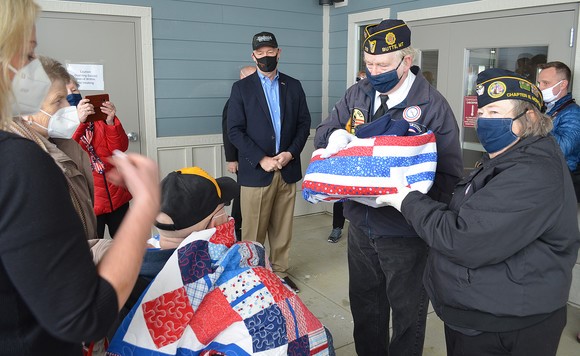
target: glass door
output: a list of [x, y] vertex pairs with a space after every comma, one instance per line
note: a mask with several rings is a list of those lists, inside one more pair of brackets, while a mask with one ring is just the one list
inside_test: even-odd
[[[474, 95], [475, 83], [478, 73], [487, 68], [502, 68], [518, 72], [534, 82], [537, 74], [537, 64], [555, 60], [564, 61], [573, 71], [576, 42], [575, 38], [578, 8], [577, 4], [559, 5], [535, 7], [489, 13], [464, 15], [438, 19], [409, 22], [412, 33], [412, 45], [420, 51], [418, 62], [424, 70], [435, 74], [437, 88], [446, 98], [451, 106], [461, 132], [461, 144], [463, 149], [464, 165], [466, 171], [471, 169], [484, 151], [477, 138], [474, 127], [474, 123], [477, 115], [477, 101]], [[433, 64], [432, 53], [437, 53], [436, 71]]]

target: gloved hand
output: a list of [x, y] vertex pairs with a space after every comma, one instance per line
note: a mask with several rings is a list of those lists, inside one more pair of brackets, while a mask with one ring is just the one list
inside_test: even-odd
[[329, 137], [327, 146], [321, 154], [321, 158], [327, 158], [337, 153], [341, 150], [345, 148], [351, 142], [356, 138], [356, 136], [347, 132], [346, 130], [342, 129], [338, 129], [333, 132]]
[[398, 186], [397, 188], [398, 192], [393, 194], [389, 194], [378, 196], [376, 199], [376, 204], [380, 206], [391, 206], [401, 212], [401, 208], [402, 202], [405, 198], [405, 197], [413, 190], [405, 186]]

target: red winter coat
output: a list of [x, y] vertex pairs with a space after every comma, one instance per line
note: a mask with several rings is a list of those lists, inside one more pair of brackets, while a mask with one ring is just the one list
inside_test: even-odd
[[[102, 175], [97, 172], [93, 171], [94, 185], [94, 207], [95, 215], [100, 215], [112, 212], [132, 199], [132, 197], [128, 190], [108, 182], [105, 175], [111, 170], [112, 166], [108, 160], [114, 150], [126, 151], [128, 147], [128, 138], [119, 120], [116, 116], [114, 120], [114, 125], [107, 125], [105, 121], [98, 121], [94, 122], [94, 132], [92, 144], [96, 153], [105, 166], [105, 174]], [[72, 138], [78, 142], [83, 149], [88, 152], [86, 146], [81, 142], [81, 138], [85, 133], [89, 123], [81, 123]]]

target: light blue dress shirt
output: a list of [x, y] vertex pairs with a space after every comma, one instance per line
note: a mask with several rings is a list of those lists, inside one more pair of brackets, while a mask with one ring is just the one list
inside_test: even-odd
[[260, 72], [258, 70], [258, 75], [261, 81], [262, 86], [268, 105], [272, 122], [274, 128], [276, 143], [276, 153], [279, 153], [280, 147], [281, 126], [280, 111], [279, 84], [279, 73], [277, 73], [273, 80], [271, 80]]

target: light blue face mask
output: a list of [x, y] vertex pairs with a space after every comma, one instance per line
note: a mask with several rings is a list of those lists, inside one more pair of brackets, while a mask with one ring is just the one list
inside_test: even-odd
[[372, 75], [366, 67], [365, 70], [367, 77], [375, 90], [380, 93], [387, 93], [397, 85], [400, 80], [400, 78], [397, 73], [397, 71], [404, 59], [403, 57], [396, 68], [392, 70], [376, 75]]
[[522, 116], [528, 111], [525, 111], [513, 118], [487, 118], [479, 117], [477, 120], [477, 124], [476, 131], [480, 141], [484, 148], [489, 153], [494, 153], [499, 151], [515, 142], [519, 138], [513, 133], [512, 128], [513, 122]]

